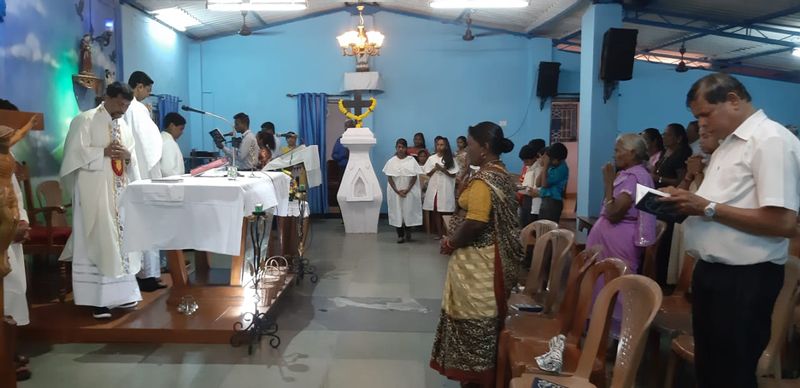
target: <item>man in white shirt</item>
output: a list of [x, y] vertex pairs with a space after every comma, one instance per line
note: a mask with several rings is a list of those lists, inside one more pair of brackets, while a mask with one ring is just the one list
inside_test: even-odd
[[[259, 148], [255, 134], [249, 129], [250, 121], [248, 114], [241, 112], [234, 116], [234, 128], [237, 133], [241, 134], [241, 142], [236, 152], [236, 162], [238, 170], [243, 171], [252, 171], [257, 169]], [[227, 155], [233, 158], [233, 148], [220, 143], [215, 145], [220, 149]]]
[[666, 189], [672, 196], [665, 201], [674, 203], [678, 211], [690, 216], [684, 223], [687, 249], [698, 250], [700, 258], [693, 275], [693, 329], [695, 341], [695, 366], [698, 387], [757, 387], [756, 365], [769, 339], [772, 309], [784, 278], [784, 265], [788, 254], [788, 239], [796, 234], [797, 209], [800, 205], [800, 141], [777, 123], [769, 119], [764, 112], [753, 107], [749, 93], [739, 81], [729, 75], [717, 73], [699, 79], [688, 92], [686, 102], [701, 126], [712, 136], [723, 140], [711, 156], [703, 182], [695, 194], [675, 188]]
[[[154, 81], [145, 73], [141, 71], [135, 71], [130, 75], [128, 83], [134, 94], [134, 98], [124, 116], [125, 121], [132, 132], [136, 143], [135, 150], [141, 179], [161, 178], [161, 171], [158, 165], [162, 155], [162, 139], [158, 127], [152, 118], [150, 108], [141, 102], [150, 96]], [[161, 272], [160, 252], [156, 250], [142, 251], [142, 270], [137, 275], [137, 280], [142, 291], [151, 292], [167, 286], [160, 282]]]
[[181, 175], [185, 173], [185, 168], [183, 155], [179, 146], [177, 140], [182, 134], [186, 125], [186, 121], [184, 117], [178, 113], [174, 112], [169, 112], [164, 119], [164, 130], [161, 134], [163, 144], [161, 160], [159, 164], [162, 176], [166, 177], [170, 176]]

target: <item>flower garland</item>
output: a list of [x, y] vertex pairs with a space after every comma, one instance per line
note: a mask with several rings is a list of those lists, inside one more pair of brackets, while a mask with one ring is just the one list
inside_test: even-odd
[[343, 114], [348, 118], [356, 121], [356, 128], [361, 128], [362, 122], [367, 116], [373, 112], [376, 106], [377, 102], [375, 98], [371, 97], [370, 99], [371, 103], [366, 112], [360, 115], [356, 115], [352, 113], [345, 107], [342, 99], [340, 99], [338, 103], [339, 111]]

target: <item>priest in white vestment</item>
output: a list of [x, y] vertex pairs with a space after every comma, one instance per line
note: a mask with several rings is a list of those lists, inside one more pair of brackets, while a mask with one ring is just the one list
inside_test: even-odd
[[[158, 128], [151, 115], [150, 109], [141, 102], [150, 96], [154, 81], [145, 73], [140, 71], [134, 71], [129, 78], [128, 84], [133, 91], [134, 97], [124, 116], [125, 122], [131, 130], [136, 144], [135, 150], [140, 178], [145, 179], [160, 178], [162, 174], [159, 165], [162, 155], [162, 137]], [[142, 251], [142, 271], [137, 276], [141, 291], [150, 292], [167, 286], [160, 283], [161, 271], [161, 263], [159, 250]]]
[[396, 141], [396, 155], [387, 161], [383, 169], [388, 181], [387, 186], [387, 204], [389, 224], [396, 227], [398, 238], [397, 243], [403, 243], [412, 239], [409, 227], [422, 225], [421, 189], [418, 180], [418, 175], [423, 173], [422, 168], [414, 158], [407, 155], [407, 141], [401, 138]]
[[167, 177], [181, 175], [185, 173], [185, 168], [183, 155], [177, 141], [183, 133], [186, 123], [185, 117], [176, 112], [169, 112], [164, 119], [164, 130], [161, 134], [163, 143], [161, 160], [159, 164], [162, 176]]
[[64, 158], [60, 173], [63, 186], [72, 194], [73, 214], [73, 231], [59, 260], [72, 260], [74, 304], [93, 307], [93, 316], [98, 319], [107, 319], [111, 317], [111, 308], [133, 308], [142, 298], [134, 275], [139, 272], [141, 265], [141, 255], [137, 253], [125, 254], [121, 251], [123, 235], [122, 227], [124, 214], [119, 213], [118, 201], [128, 183], [139, 179], [134, 137], [122, 118], [133, 98], [133, 93], [127, 85], [115, 82], [107, 87], [103, 103], [98, 107], [82, 113], [72, 121], [64, 146]]

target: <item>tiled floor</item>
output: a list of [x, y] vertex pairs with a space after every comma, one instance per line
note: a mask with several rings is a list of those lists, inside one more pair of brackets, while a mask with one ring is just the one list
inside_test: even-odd
[[[396, 245], [394, 230], [382, 225], [378, 235], [346, 235], [340, 220], [314, 220], [308, 257], [317, 265], [320, 282], [314, 286], [306, 282], [295, 288], [280, 302], [278, 323], [282, 343], [277, 350], [269, 347], [265, 340], [251, 357], [245, 348], [235, 348], [225, 345], [74, 344], [50, 346], [38, 344], [25, 344], [25, 350], [31, 357], [32, 379], [18, 385], [22, 388], [71, 388], [140, 387], [144, 388], [291, 387], [455, 387], [459, 385], [441, 377], [427, 366], [439, 309], [447, 258], [438, 254], [438, 244], [419, 233], [415, 242]], [[383, 306], [396, 308], [411, 307], [411, 311], [388, 311]], [[349, 303], [337, 305], [332, 299], [338, 296]]]

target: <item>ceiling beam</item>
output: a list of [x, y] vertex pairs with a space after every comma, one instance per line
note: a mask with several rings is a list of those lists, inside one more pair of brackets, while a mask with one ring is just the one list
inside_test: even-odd
[[[720, 29], [710, 29], [676, 24], [663, 21], [655, 21], [642, 18], [638, 16], [627, 16], [622, 20], [627, 23], [676, 30], [695, 33], [691, 39], [709, 35], [755, 42], [763, 44], [773, 45], [787, 47], [791, 48], [800, 47], [800, 44], [784, 40], [772, 39], [759, 36], [754, 36], [750, 34], [750, 30], [744, 28], [745, 34], [723, 31]], [[689, 40], [689, 38], [683, 38], [677, 39], [672, 44]], [[650, 48], [644, 51], [649, 51], [668, 46], [667, 44], [658, 47]], [[735, 27], [729, 27], [725, 29], [734, 28]]]
[[778, 49], [760, 52], [730, 58], [718, 59], [716, 61], [724, 63], [736, 63], [745, 60], [765, 56], [777, 54], [793, 50], [791, 48], [783, 47]]
[[584, 7], [590, 4], [590, 0], [568, 0], [573, 2], [572, 3], [551, 17], [545, 20], [535, 20], [525, 29], [529, 35], [533, 35], [535, 30], [554, 23], [562, 19], [576, 11], [582, 7]]
[[754, 26], [755, 24], [768, 22], [770, 20], [800, 12], [800, 6], [795, 6], [783, 10], [743, 21], [740, 23], [730, 23], [716, 19], [699, 17], [670, 11], [658, 10], [632, 11], [637, 19], [642, 14], [650, 14], [660, 16], [663, 20], [666, 17], [680, 18], [689, 20], [721, 25], [723, 26], [712, 29], [707, 29], [699, 31], [687, 31], [690, 32], [695, 32], [694, 34], [680, 37], [647, 49], [649, 51], [655, 50], [709, 35], [714, 35], [710, 32], [723, 32], [730, 29], [738, 27], [752, 27], [762, 29], [765, 31], [783, 33], [788, 35], [797, 34], [796, 32], [765, 26]]

